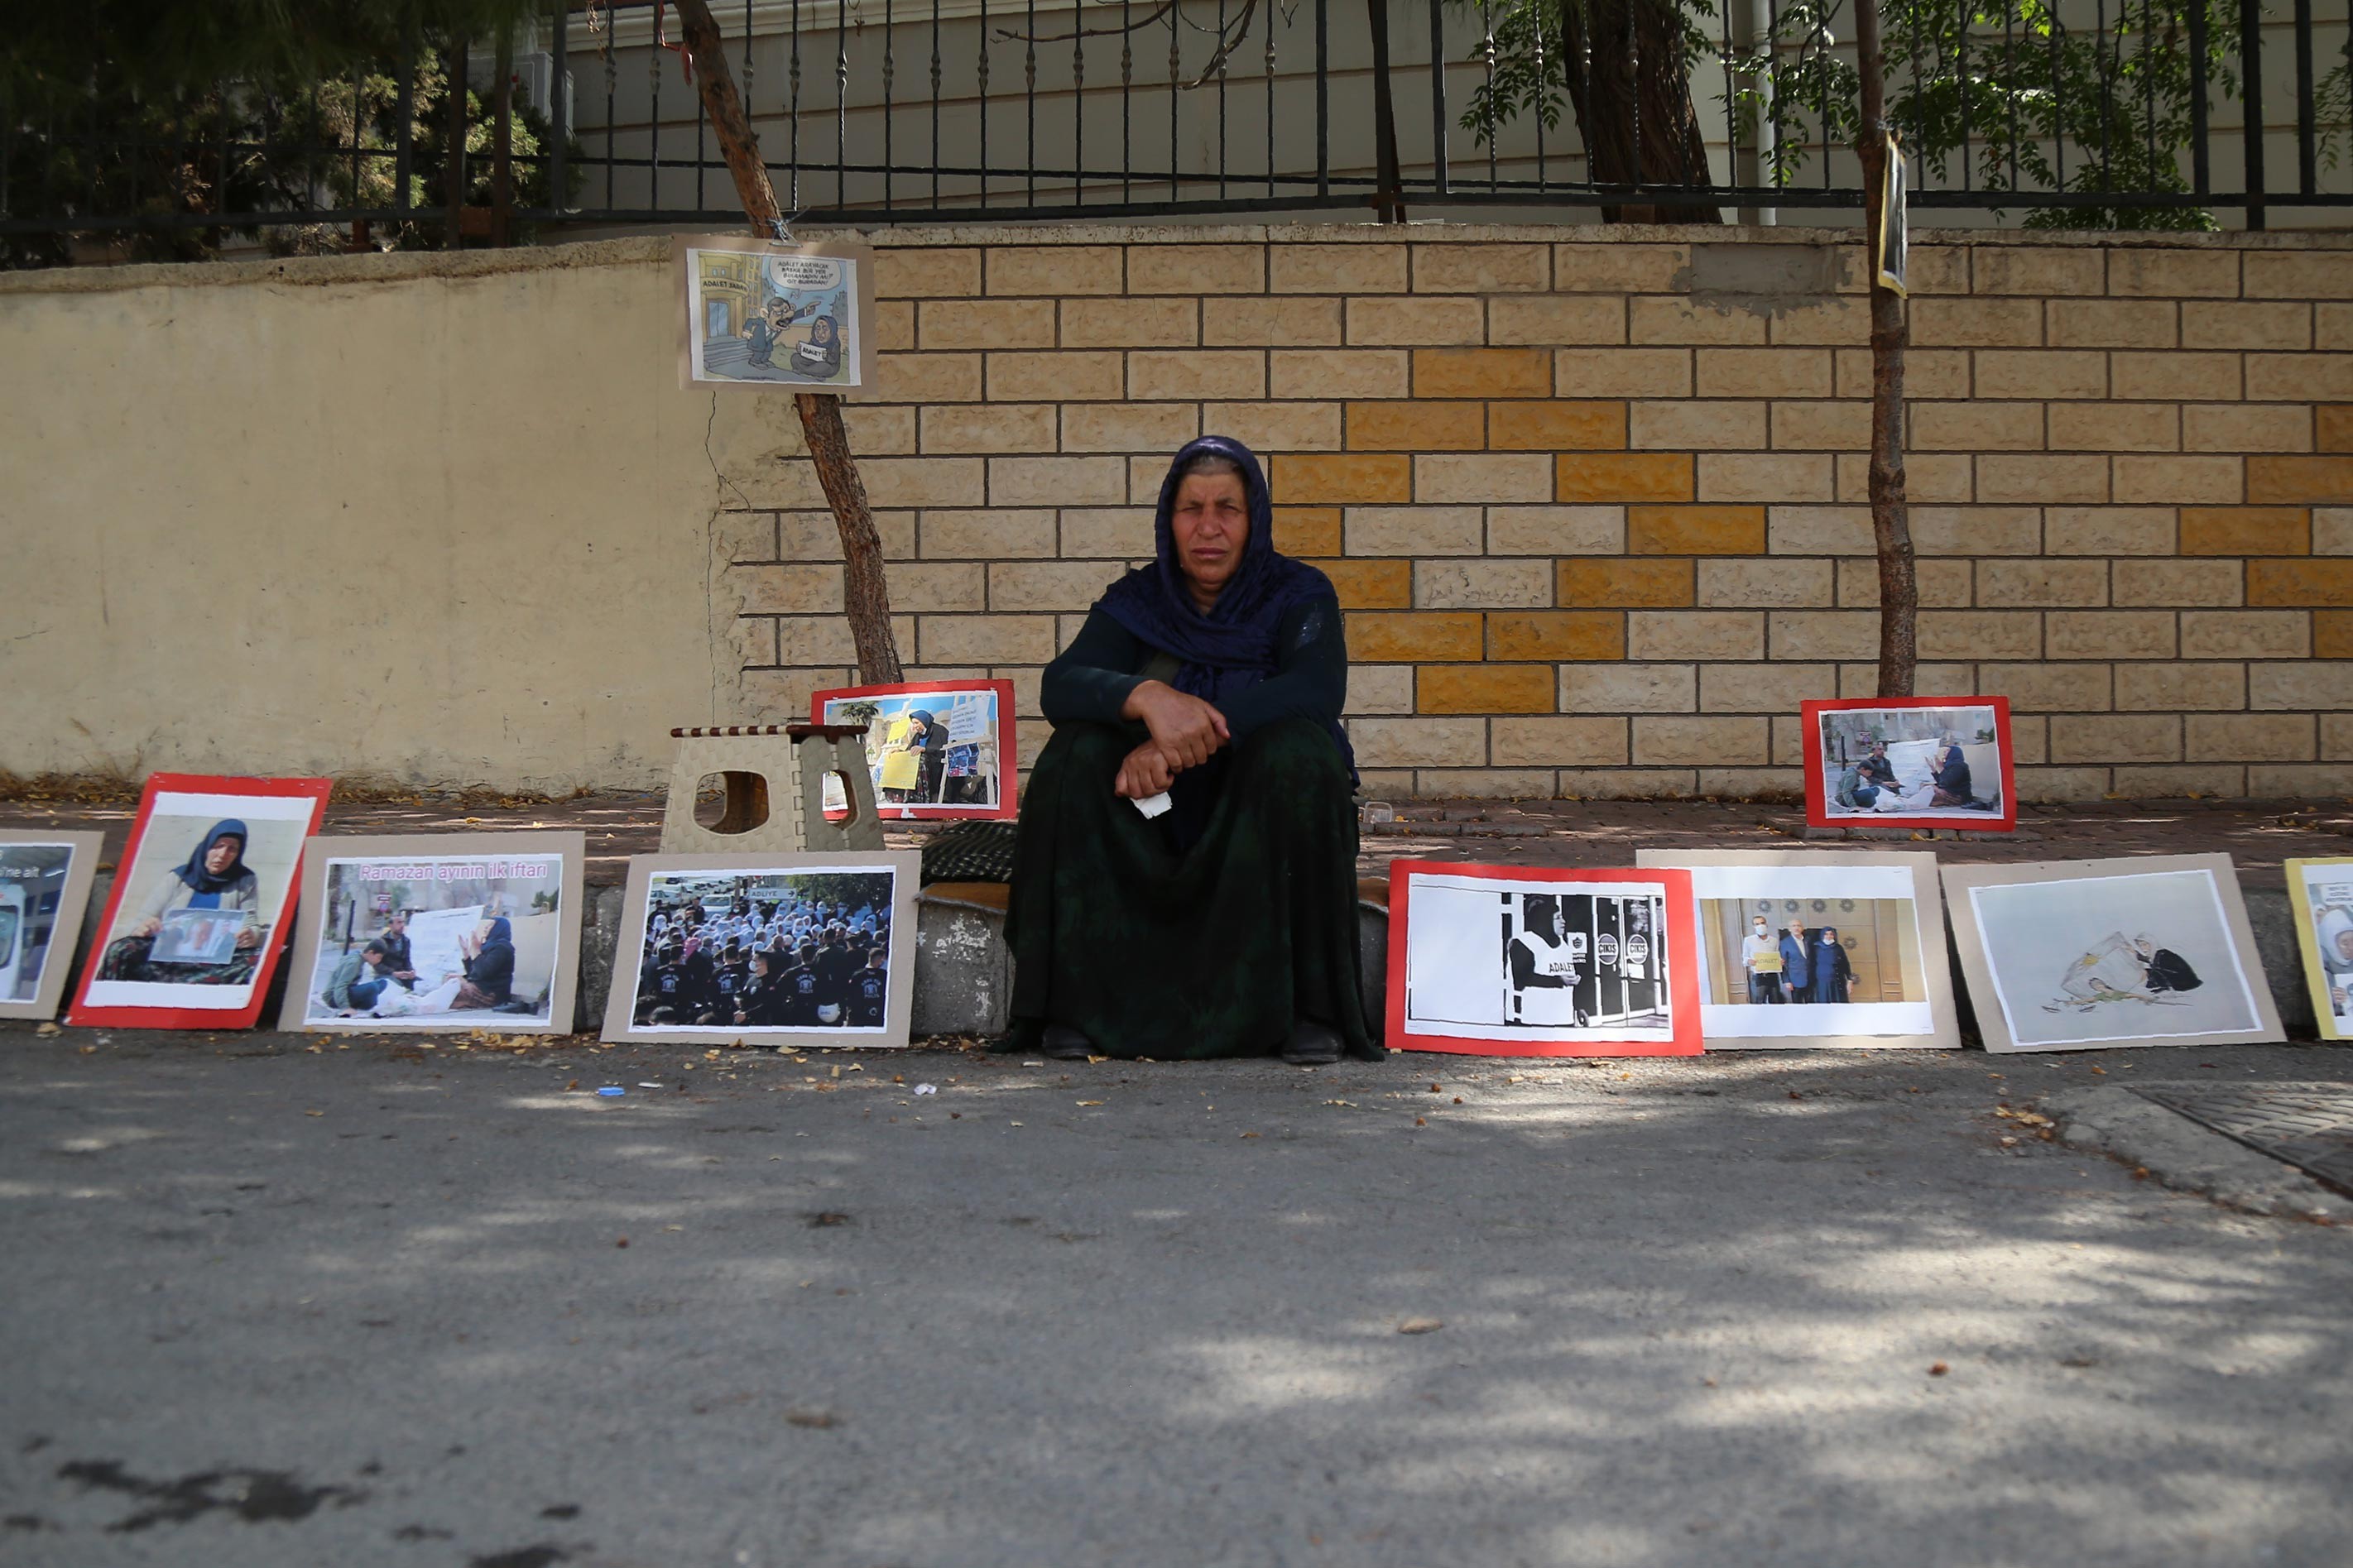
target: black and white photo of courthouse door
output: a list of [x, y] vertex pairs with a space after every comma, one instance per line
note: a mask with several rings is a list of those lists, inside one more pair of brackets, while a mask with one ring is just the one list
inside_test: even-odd
[[[679, 743], [666, 804], [659, 848], [662, 855], [879, 850], [884, 842], [863, 744], [867, 727], [795, 723], [781, 725], [678, 728], [670, 731]], [[723, 808], [717, 822], [708, 826], [698, 821], [695, 809], [705, 779], [715, 775], [723, 790]], [[846, 816], [829, 822], [824, 806], [827, 778], [836, 778], [851, 808]]]

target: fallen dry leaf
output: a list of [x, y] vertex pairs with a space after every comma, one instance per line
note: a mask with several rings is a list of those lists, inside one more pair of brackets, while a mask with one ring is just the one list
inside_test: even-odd
[[786, 1412], [785, 1420], [789, 1425], [808, 1429], [828, 1429], [839, 1425], [839, 1418], [831, 1412], [821, 1410], [796, 1409]]
[[1104, 1101], [1098, 1100], [1082, 1100], [1074, 1103], [1081, 1107], [1098, 1107], [1103, 1105]]
[[1940, 1361], [1931, 1364], [1928, 1369], [1928, 1375], [1935, 1377], [1946, 1376], [1950, 1369], [1945, 1362]]
[[1423, 1334], [1438, 1331], [1443, 1327], [1443, 1321], [1430, 1317], [1415, 1317], [1405, 1320], [1398, 1325], [1398, 1331], [1401, 1334]]
[[62, 1033], [61, 1026], [53, 1022], [44, 1021], [37, 1025], [36, 1031], [37, 1036], [45, 1037], [54, 1037]]

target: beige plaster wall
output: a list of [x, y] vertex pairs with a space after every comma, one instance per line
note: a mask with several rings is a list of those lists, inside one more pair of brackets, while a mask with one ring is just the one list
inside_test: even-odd
[[[730, 553], [704, 434], [713, 402], [678, 390], [666, 246], [633, 240], [490, 258], [386, 258], [20, 275], [0, 281], [0, 553], [8, 586], [0, 613], [0, 770], [139, 774], [154, 768], [350, 775], [537, 788], [654, 783], [668, 767], [668, 727], [733, 716], [743, 662], [733, 602], [709, 567]], [[743, 398], [720, 410], [712, 443], [722, 462], [774, 408]]]

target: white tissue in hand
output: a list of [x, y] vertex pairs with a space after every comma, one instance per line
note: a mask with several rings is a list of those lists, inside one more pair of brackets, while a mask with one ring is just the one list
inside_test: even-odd
[[1134, 805], [1147, 819], [1154, 818], [1168, 811], [1172, 805], [1170, 795], [1166, 790], [1151, 796], [1134, 800]]

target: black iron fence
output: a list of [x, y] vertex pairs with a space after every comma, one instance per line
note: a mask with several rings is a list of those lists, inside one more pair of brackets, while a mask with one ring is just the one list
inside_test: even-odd
[[[734, 73], [780, 194], [807, 220], [871, 223], [1521, 209], [1689, 219], [1860, 206], [1855, 69], [1842, 0], [719, 0]], [[664, 5], [565, 0], [533, 37], [490, 49], [427, 38], [334, 80], [196, 85], [172, 100], [124, 102], [100, 63], [86, 91], [0, 111], [0, 247], [17, 263], [64, 259], [73, 245], [185, 254], [238, 233], [302, 237], [316, 245], [503, 243], [554, 230], [728, 224], [739, 210]], [[1914, 205], [2051, 226], [2206, 226], [2295, 207], [2299, 221], [2338, 222], [2353, 203], [2348, 78], [2353, 32], [2345, 0], [1883, 0], [1891, 115], [1912, 164]]]

